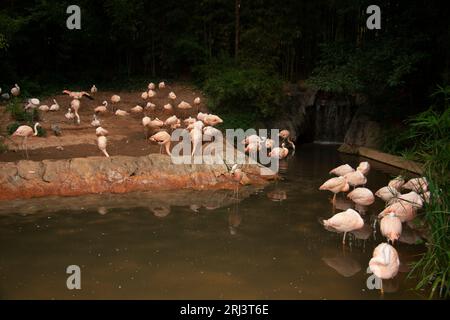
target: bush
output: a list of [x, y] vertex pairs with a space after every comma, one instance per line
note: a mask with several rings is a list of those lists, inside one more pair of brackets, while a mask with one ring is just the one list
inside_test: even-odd
[[8, 135], [12, 135], [17, 129], [20, 125], [18, 122], [13, 122], [15, 123], [10, 123], [7, 127], [7, 129]]
[[217, 113], [221, 116], [233, 119], [244, 124], [248, 121], [253, 121], [257, 119], [263, 119], [274, 115], [280, 102], [282, 90], [282, 81], [273, 73], [259, 66], [240, 65], [232, 62], [226, 59], [222, 59], [200, 67], [196, 69], [199, 81], [208, 97], [208, 106], [210, 110]]
[[450, 185], [450, 87], [441, 88], [437, 92], [437, 96], [443, 97], [444, 106], [442, 111], [438, 111], [433, 108], [421, 113], [409, 120], [409, 135], [406, 139], [415, 140], [414, 146], [408, 150], [409, 158], [424, 163], [424, 173], [428, 180], [431, 197], [430, 203], [426, 204], [424, 218], [429, 228], [430, 234], [427, 245], [427, 251], [415, 265], [411, 274], [417, 274], [421, 279], [417, 287], [420, 288], [431, 285], [431, 296], [438, 292], [441, 297], [450, 298], [450, 196], [449, 191]]
[[39, 114], [37, 110], [35, 109], [30, 110], [26, 111], [19, 101], [18, 98], [14, 98], [7, 104], [6, 109], [11, 115], [12, 119], [13, 119], [19, 122], [24, 122], [31, 123], [34, 121], [38, 121], [39, 119]]

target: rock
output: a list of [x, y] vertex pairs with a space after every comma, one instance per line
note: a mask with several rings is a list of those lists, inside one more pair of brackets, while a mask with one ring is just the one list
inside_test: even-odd
[[18, 175], [22, 178], [26, 180], [30, 180], [34, 179], [41, 178], [43, 173], [43, 167], [41, 162], [36, 162], [28, 160], [22, 160], [17, 163], [17, 167]]
[[[228, 169], [225, 164], [210, 165], [204, 164], [173, 164], [167, 155], [151, 154], [140, 157], [114, 156], [110, 158], [99, 157], [76, 158], [68, 160], [21, 161], [17, 163], [0, 163], [0, 182], [0, 200], [7, 200], [48, 196], [76, 196], [88, 194], [117, 193], [125, 193], [134, 191], [163, 190], [178, 190], [184, 188], [189, 188], [197, 190], [206, 189], [219, 189], [234, 190], [235, 182], [227, 175]], [[260, 165], [245, 165], [243, 184], [262, 185], [267, 183], [268, 178], [261, 176]]]
[[362, 115], [356, 114], [352, 121], [348, 130], [345, 136], [344, 143], [351, 146], [363, 146], [373, 148], [378, 148], [380, 145], [380, 140], [381, 130], [380, 126], [377, 122], [373, 121], [366, 115]]

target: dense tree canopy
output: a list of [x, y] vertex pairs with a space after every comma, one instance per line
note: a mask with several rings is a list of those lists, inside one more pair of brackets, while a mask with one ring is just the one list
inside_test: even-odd
[[[399, 98], [423, 106], [423, 100], [437, 84], [448, 81], [450, 49], [449, 11], [443, 1], [378, 1], [382, 15], [382, 30], [370, 30], [366, 29], [367, 7], [373, 2], [365, 0], [319, 0], [315, 1], [241, 0], [239, 14], [239, 51], [233, 67], [264, 69], [263, 74], [290, 81], [311, 78], [309, 83], [325, 91], [351, 93], [364, 92], [375, 100], [395, 101]], [[138, 76], [171, 78], [191, 77], [193, 70], [207, 70], [206, 65], [217, 65], [217, 60], [234, 58], [235, 50], [236, 0], [120, 0], [76, 1], [81, 8], [81, 30], [66, 29], [67, 7], [73, 1], [25, 0], [3, 0], [0, 5], [0, 85], [8, 86], [19, 80], [40, 83], [110, 81]]]

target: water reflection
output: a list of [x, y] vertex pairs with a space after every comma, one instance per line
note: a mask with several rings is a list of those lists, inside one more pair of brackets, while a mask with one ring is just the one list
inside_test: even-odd
[[[232, 191], [209, 190], [203, 191], [184, 190], [113, 195], [107, 194], [74, 198], [52, 198], [5, 202], [0, 205], [0, 268], [1, 272], [0, 291], [3, 298], [68, 299], [78, 298], [85, 299], [379, 299], [379, 293], [366, 288], [366, 267], [379, 240], [374, 240], [372, 223], [385, 204], [378, 200], [367, 209], [364, 228], [355, 231], [349, 236], [350, 244], [343, 249], [341, 242], [342, 234], [327, 233], [317, 221], [319, 217], [329, 218], [333, 213], [328, 194], [318, 192], [317, 187], [328, 175], [327, 169], [342, 162], [334, 146], [302, 146], [302, 152], [281, 162], [282, 178], [265, 189], [240, 186], [238, 202]], [[420, 239], [419, 232], [405, 226], [402, 243], [395, 244], [401, 259], [400, 272], [407, 272], [408, 266], [424, 248], [419, 245], [411, 246], [406, 243], [415, 243]], [[401, 273], [394, 279], [391, 290], [387, 281], [383, 283], [386, 293], [384, 299], [423, 298], [410, 290], [416, 283]], [[83, 291], [69, 292], [65, 287], [65, 267], [76, 263], [83, 268]], [[368, 187], [374, 191], [384, 185], [389, 176], [372, 165]], [[354, 205], [349, 200], [339, 196], [336, 204], [339, 211], [343, 211]], [[347, 162], [354, 166], [361, 160], [351, 156]]]

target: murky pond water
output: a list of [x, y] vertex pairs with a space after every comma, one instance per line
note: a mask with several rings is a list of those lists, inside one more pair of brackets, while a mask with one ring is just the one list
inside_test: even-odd
[[[300, 147], [296, 155], [281, 164], [283, 179], [261, 190], [241, 188], [239, 203], [233, 199], [233, 192], [217, 191], [196, 192], [185, 190], [174, 192], [119, 195], [100, 195], [72, 198], [54, 198], [0, 203], [0, 299], [55, 298], [122, 299], [380, 299], [379, 290], [370, 290], [365, 283], [370, 275], [366, 271], [374, 247], [384, 239], [370, 228], [374, 217], [384, 205], [379, 199], [365, 212], [366, 228], [350, 237], [345, 249], [341, 244], [342, 235], [326, 231], [318, 220], [332, 215], [329, 193], [317, 191], [320, 184], [328, 178], [330, 169], [344, 162], [356, 165], [360, 158], [338, 154], [335, 146], [307, 145]], [[401, 241], [396, 245], [402, 263], [398, 277], [384, 283], [386, 299], [426, 298], [426, 292], [413, 291], [415, 280], [406, 278], [408, 266], [424, 249], [422, 244], [415, 244], [420, 238], [416, 232], [406, 226]], [[368, 187], [374, 190], [386, 184], [387, 179], [398, 173], [397, 169], [371, 162], [373, 168], [368, 177]], [[81, 269], [81, 290], [68, 290], [66, 286], [66, 267], [77, 264]], [[350, 204], [341, 197], [337, 205], [343, 209]]]

